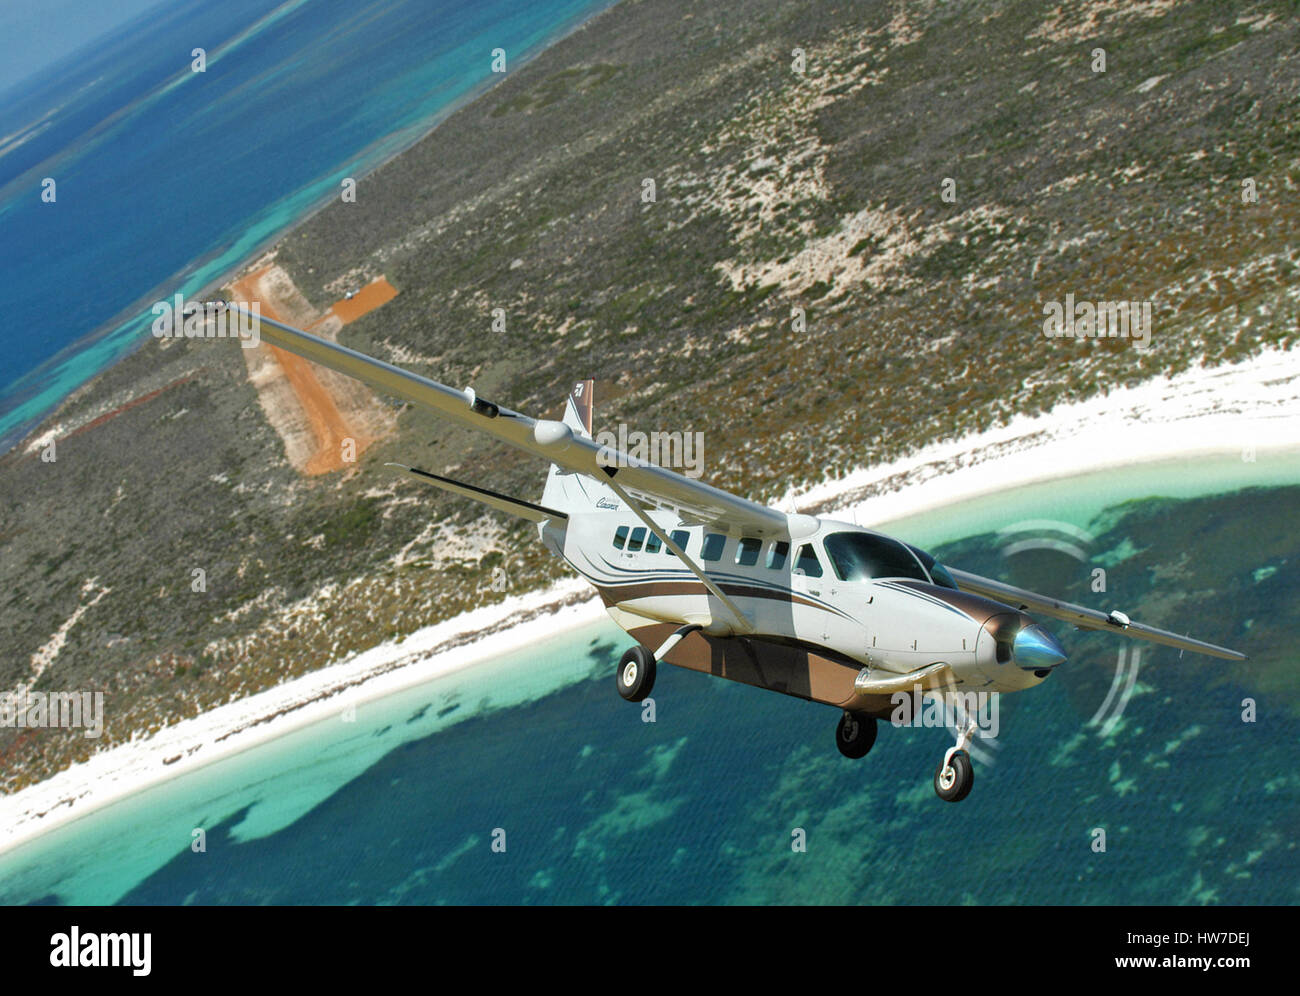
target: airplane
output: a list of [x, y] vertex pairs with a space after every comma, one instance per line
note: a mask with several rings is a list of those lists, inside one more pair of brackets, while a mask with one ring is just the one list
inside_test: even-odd
[[[1042, 684], [1066, 659], [1066, 651], [1033, 615], [1229, 660], [1248, 659], [1238, 652], [1133, 621], [1119, 610], [1107, 612], [1069, 603], [944, 565], [922, 549], [870, 529], [824, 516], [785, 512], [730, 493], [593, 439], [593, 380], [578, 381], [567, 397], [561, 421], [533, 418], [477, 396], [473, 389], [458, 390], [267, 317], [251, 315], [265, 341], [550, 462], [540, 503], [530, 502], [413, 467], [392, 464], [413, 479], [534, 523], [541, 543], [595, 588], [612, 619], [638, 642], [623, 654], [615, 674], [618, 694], [637, 703], [650, 695], [661, 662], [831, 706], [841, 711], [835, 742], [845, 757], [864, 758], [876, 741], [878, 720], [892, 716], [897, 693], [943, 696], [1015, 692]], [[934, 773], [934, 791], [944, 801], [959, 802], [969, 794], [975, 776], [968, 747], [978, 731], [969, 712]]]

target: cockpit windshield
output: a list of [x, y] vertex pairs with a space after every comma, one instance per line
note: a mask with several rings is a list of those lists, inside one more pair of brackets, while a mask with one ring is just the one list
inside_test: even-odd
[[825, 537], [824, 546], [838, 577], [843, 581], [865, 581], [877, 578], [907, 578], [930, 583], [930, 578], [916, 556], [902, 543], [879, 535], [856, 532], [839, 532]]
[[936, 561], [934, 557], [924, 550], [907, 543], [907, 548], [913, 552], [930, 574], [934, 584], [956, 590], [960, 590], [954, 580], [944, 566]]

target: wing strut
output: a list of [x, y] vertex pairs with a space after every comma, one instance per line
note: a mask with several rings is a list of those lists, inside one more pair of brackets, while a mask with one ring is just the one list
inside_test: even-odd
[[722, 603], [736, 620], [738, 633], [754, 633], [754, 627], [735, 604], [730, 597], [725, 594], [670, 536], [662, 527], [655, 523], [615, 480], [616, 468], [606, 468], [607, 483], [623, 501], [661, 541], [664, 545], [684, 563], [716, 598]]

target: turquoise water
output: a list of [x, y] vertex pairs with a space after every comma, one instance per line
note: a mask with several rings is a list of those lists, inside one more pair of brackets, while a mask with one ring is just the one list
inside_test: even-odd
[[[1146, 497], [1190, 498], [1251, 487], [1278, 487], [1300, 482], [1300, 448], [1292, 451], [1262, 452], [1251, 463], [1231, 454], [1202, 457], [1164, 459], [1033, 484], [968, 500], [937, 511], [868, 524], [924, 547], [950, 542], [983, 529], [999, 529], [1029, 520], [1050, 519], [1087, 530], [1106, 508]], [[942, 492], [942, 479], [931, 486]]]
[[[245, 842], [269, 835], [291, 825], [391, 751], [395, 743], [426, 737], [454, 726], [470, 715], [480, 716], [514, 707], [589, 676], [590, 666], [584, 651], [592, 639], [591, 633], [547, 640], [532, 648], [357, 707], [354, 720], [344, 723], [342, 714], [152, 788], [55, 831], [15, 853], [10, 863], [0, 856], [0, 897], [45, 895], [55, 881], [65, 901], [78, 904], [107, 904], [120, 899], [123, 889], [153, 873], [180, 841], [188, 849], [194, 827], [210, 827], [240, 811], [245, 814], [230, 838]], [[599, 639], [628, 641], [611, 621], [599, 627]], [[195, 805], [204, 811], [196, 823]]]
[[[417, 139], [453, 108], [492, 81], [491, 51], [503, 47], [511, 71], [560, 35], [611, 4], [612, 0], [397, 0], [359, 7], [347, 0], [174, 0], [5, 95], [0, 107], [0, 209], [0, 250], [3, 372], [0, 376], [0, 452], [9, 447], [72, 391], [147, 339], [150, 304], [178, 293], [194, 296], [339, 190], [342, 177], [360, 177]], [[188, 53], [198, 44], [208, 50], [206, 72], [193, 73]], [[55, 202], [40, 199], [44, 178], [57, 181]]]
[[[1271, 468], [1208, 461], [1167, 479], [1170, 491], [1202, 488], [1168, 499], [1137, 478], [1128, 497], [1110, 473], [1009, 494], [988, 507], [940, 511], [911, 525], [966, 536], [938, 551], [968, 569], [1012, 576], [1045, 565], [1008, 563], [995, 530], [1024, 518], [1057, 518], [1074, 502], [1092, 537], [1087, 553], [1111, 565], [1113, 598], [1153, 622], [1185, 621], [1203, 638], [1238, 646], [1253, 656], [1249, 665], [1230, 665], [1161, 648], [1146, 649], [1134, 697], [1113, 729], [1088, 725], [1111, 683], [1117, 641], [1056, 627], [1072, 657], [1043, 687], [1002, 699], [1001, 735], [966, 801], [954, 807], [935, 799], [929, 778], [949, 739], [943, 730], [883, 729], [870, 757], [856, 762], [839, 757], [832, 742], [834, 710], [668, 667], [660, 670], [654, 723], [616, 696], [611, 672], [628, 638], [606, 623], [361, 707], [354, 725], [330, 719], [107, 808], [0, 858], [0, 898], [7, 902], [241, 903], [902, 902], [951, 903], [1295, 903], [1300, 897], [1300, 778], [1289, 763], [1300, 728], [1300, 706], [1289, 667], [1300, 592], [1288, 568], [1300, 546], [1300, 489], [1258, 485]], [[1068, 598], [1087, 599], [1064, 562], [1050, 565]], [[1240, 721], [1245, 697], [1258, 701], [1258, 723]], [[207, 852], [190, 851], [191, 830], [206, 829]], [[1098, 827], [1108, 835], [1105, 853], [1091, 850]], [[806, 853], [790, 849], [795, 830], [806, 833]], [[505, 832], [505, 852], [491, 848], [497, 830]]]

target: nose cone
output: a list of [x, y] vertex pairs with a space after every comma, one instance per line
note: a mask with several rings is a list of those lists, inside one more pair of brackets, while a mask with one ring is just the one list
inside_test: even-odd
[[1049, 633], [1038, 625], [1031, 625], [1019, 631], [1014, 640], [1013, 647], [1013, 658], [1016, 665], [1023, 670], [1032, 671], [1048, 671], [1061, 663], [1067, 658], [1064, 650]]

